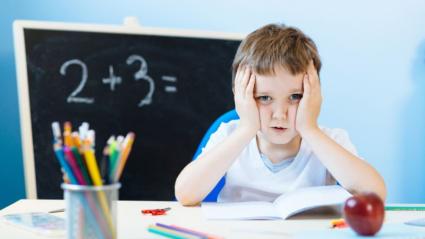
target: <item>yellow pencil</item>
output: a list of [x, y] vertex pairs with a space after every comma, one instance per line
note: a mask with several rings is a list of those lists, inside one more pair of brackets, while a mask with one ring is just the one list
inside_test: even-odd
[[94, 154], [94, 150], [90, 148], [85, 148], [84, 150], [84, 154], [86, 162], [89, 172], [90, 175], [94, 185], [97, 186], [102, 186], [102, 182], [99, 170], [97, 164], [96, 159]]
[[[84, 141], [84, 154], [89, 173], [93, 182], [94, 186], [101, 186], [103, 185], [100, 174], [97, 164], [93, 149], [91, 148], [90, 147], [90, 141]], [[98, 194], [101, 206], [103, 210], [107, 220], [109, 227], [112, 231], [112, 235], [115, 235], [115, 229], [113, 224], [112, 221], [111, 215], [105, 195], [103, 191], [99, 191]]]

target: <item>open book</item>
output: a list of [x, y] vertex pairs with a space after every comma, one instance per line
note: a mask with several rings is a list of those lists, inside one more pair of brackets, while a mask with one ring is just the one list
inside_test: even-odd
[[340, 186], [335, 185], [333, 186], [322, 186], [303, 188], [298, 189], [280, 196], [273, 202], [256, 201], [250, 202], [220, 203], [202, 203], [202, 211], [206, 219], [243, 219], [247, 220], [254, 219], [285, 219], [291, 216], [308, 210], [325, 206], [334, 206], [341, 205], [352, 195]]

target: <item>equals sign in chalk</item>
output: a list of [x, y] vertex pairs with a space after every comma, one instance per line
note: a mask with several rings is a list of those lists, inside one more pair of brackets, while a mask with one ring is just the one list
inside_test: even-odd
[[[169, 82], [173, 82], [173, 83], [177, 82], [177, 78], [173, 76], [163, 76], [160, 78], [164, 81]], [[177, 92], [177, 87], [168, 85], [167, 86], [166, 85], [164, 89], [165, 91], [165, 92], [169, 93], [173, 93]]]

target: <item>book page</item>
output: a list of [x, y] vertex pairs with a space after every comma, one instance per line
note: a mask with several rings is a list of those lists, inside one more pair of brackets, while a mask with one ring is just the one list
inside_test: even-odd
[[295, 214], [312, 208], [342, 204], [346, 201], [345, 200], [352, 196], [351, 194], [340, 186], [334, 185], [330, 186], [318, 186], [314, 187], [302, 188], [295, 190], [295, 191], [284, 194], [276, 199], [273, 203], [274, 206], [278, 211], [281, 218], [285, 219], [290, 216]]
[[0, 221], [10, 224], [14, 226], [34, 232], [41, 235], [48, 236], [65, 236], [65, 219], [48, 213], [42, 212], [30, 212], [28, 213], [22, 213], [10, 214], [4, 215], [0, 217]]
[[224, 203], [203, 203], [201, 208], [203, 214], [205, 218], [210, 219], [219, 219], [228, 220], [232, 219], [247, 220], [259, 219], [263, 220], [270, 219], [279, 219], [281, 218], [271, 202], [263, 202], [257, 201], [259, 202], [246, 202]]

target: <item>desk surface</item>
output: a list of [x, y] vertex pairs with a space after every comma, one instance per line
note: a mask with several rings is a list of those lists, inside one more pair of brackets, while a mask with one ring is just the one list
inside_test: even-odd
[[[330, 220], [335, 218], [335, 216], [306, 216], [296, 217], [286, 220], [260, 220], [250, 221], [234, 220], [230, 221], [210, 220], [203, 218], [200, 207], [184, 207], [176, 202], [152, 201], [118, 201], [118, 238], [122, 239], [165, 238], [147, 232], [148, 225], [158, 222], [169, 224], [173, 224], [229, 238], [291, 238], [295, 233], [307, 230], [326, 229], [330, 227]], [[46, 212], [64, 207], [64, 201], [60, 200], [20, 200], [15, 203], [7, 207], [0, 211], [0, 216], [6, 214], [26, 212]], [[16, 227], [8, 225], [4, 223], [0, 223], [0, 237], [10, 239], [35, 238], [46, 238], [29, 231], [22, 230]], [[408, 220], [425, 217], [425, 211], [387, 211], [385, 223], [402, 223]], [[169, 207], [173, 208], [168, 212], [166, 216], [149, 216], [140, 214], [141, 209], [152, 208], [163, 208]], [[65, 213], [54, 213], [59, 216], [64, 217]]]

